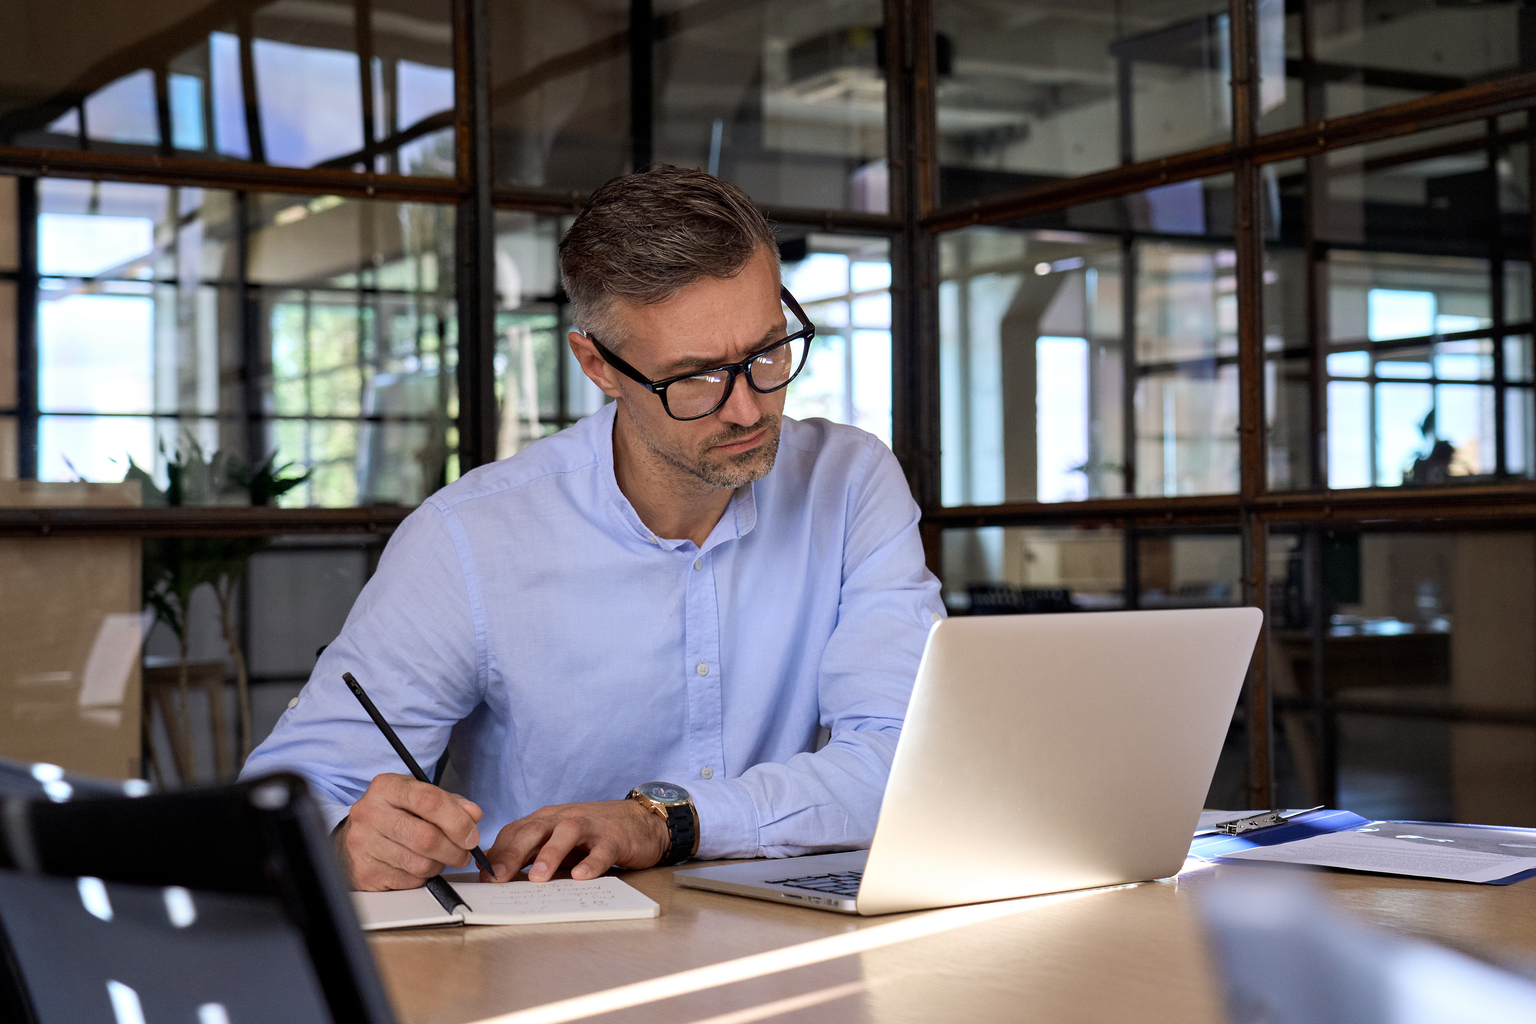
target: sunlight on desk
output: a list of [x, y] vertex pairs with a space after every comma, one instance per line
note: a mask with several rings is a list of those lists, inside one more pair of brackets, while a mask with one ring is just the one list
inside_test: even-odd
[[[1030, 1016], [1055, 1021], [1134, 1020], [1210, 1024], [1226, 1020], [1215, 975], [1207, 954], [1193, 897], [1227, 871], [1277, 869], [1221, 866], [1151, 883], [877, 918], [856, 918], [673, 886], [664, 867], [625, 875], [627, 881], [661, 904], [662, 916], [654, 920], [491, 929], [437, 929], [372, 936], [370, 942], [402, 1024], [552, 1024], [592, 1019], [609, 1024], [743, 1024], [786, 1017], [797, 1022], [1015, 1020], [1026, 1007]], [[1341, 908], [1381, 927], [1447, 942], [1459, 948], [1536, 960], [1536, 881], [1498, 888], [1323, 871], [1317, 879]]]

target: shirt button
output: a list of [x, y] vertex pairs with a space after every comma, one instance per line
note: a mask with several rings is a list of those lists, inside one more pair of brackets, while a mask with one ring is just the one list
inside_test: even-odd
[[700, 676], [707, 676], [709, 673], [709, 666], [704, 663], [698, 663], [696, 670]]
[[713, 773], [712, 767], [706, 766], [701, 769], [700, 774], [703, 779], [712, 779]]
[[299, 703], [299, 697], [294, 697], [288, 702], [287, 707], [290, 709], [296, 708]]
[[930, 618], [930, 623], [936, 623], [940, 621], [941, 616], [937, 612], [931, 613]]
[[651, 535], [649, 539], [652, 544], [659, 546], [659, 541], [655, 535]]
[[693, 567], [696, 571], [702, 569], [702, 558], [696, 558], [693, 563]]

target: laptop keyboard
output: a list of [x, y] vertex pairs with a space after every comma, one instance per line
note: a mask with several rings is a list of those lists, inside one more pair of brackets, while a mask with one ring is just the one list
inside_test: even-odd
[[862, 877], [862, 870], [851, 871], [773, 880], [766, 883], [772, 885], [780, 885], [850, 897], [857, 896]]

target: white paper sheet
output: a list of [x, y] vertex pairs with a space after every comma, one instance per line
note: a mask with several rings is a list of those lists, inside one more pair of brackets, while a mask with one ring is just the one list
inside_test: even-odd
[[1440, 846], [1357, 832], [1342, 832], [1317, 836], [1273, 846], [1258, 847], [1224, 855], [1224, 859], [1270, 861], [1323, 866], [1419, 877], [1472, 882], [1488, 882], [1536, 868], [1536, 858], [1503, 855]]

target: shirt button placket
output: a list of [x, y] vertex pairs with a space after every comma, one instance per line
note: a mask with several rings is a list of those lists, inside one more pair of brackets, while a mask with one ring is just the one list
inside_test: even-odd
[[723, 752], [720, 665], [719, 613], [712, 574], [703, 572], [705, 556], [697, 551], [685, 568], [686, 624], [685, 647], [690, 680], [687, 688], [689, 696], [688, 762], [698, 777], [708, 779], [721, 769]]

